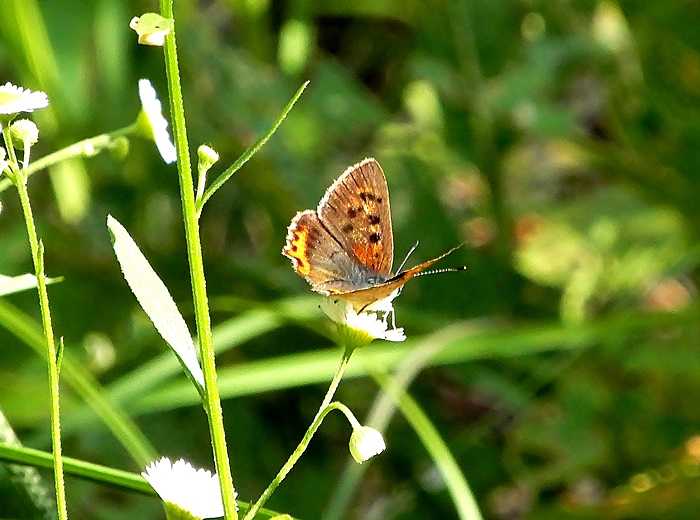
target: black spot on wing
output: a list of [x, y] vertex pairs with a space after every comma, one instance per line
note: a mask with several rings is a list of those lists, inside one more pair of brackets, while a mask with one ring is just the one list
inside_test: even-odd
[[378, 243], [381, 239], [381, 237], [379, 233], [372, 233], [371, 235], [370, 233], [369, 239], [371, 243]]

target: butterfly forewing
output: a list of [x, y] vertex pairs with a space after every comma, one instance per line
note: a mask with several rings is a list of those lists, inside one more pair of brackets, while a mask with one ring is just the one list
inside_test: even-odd
[[314, 211], [307, 210], [298, 213], [291, 222], [288, 228], [287, 238], [282, 253], [291, 260], [295, 271], [301, 276], [305, 278], [314, 291], [327, 295], [341, 293], [353, 290], [356, 286], [351, 283], [348, 273], [352, 273], [354, 262], [341, 246], [322, 225]]
[[350, 167], [333, 183], [319, 203], [317, 214], [322, 223], [343, 249], [353, 255], [362, 266], [386, 279], [391, 276], [393, 257], [393, 237], [388, 189], [384, 173], [375, 159], [368, 158]]

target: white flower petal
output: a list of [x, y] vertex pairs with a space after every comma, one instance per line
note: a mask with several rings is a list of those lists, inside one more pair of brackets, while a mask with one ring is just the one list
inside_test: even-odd
[[47, 107], [49, 103], [46, 93], [39, 91], [33, 91], [19, 87], [8, 82], [4, 85], [0, 86], [0, 114], [13, 114], [21, 112], [31, 112], [35, 110]]
[[[10, 276], [0, 275], [0, 296], [2, 296], [30, 289], [37, 287], [37, 278], [32, 274], [27, 273], [22, 275], [14, 276]], [[50, 278], [46, 277], [45, 279], [47, 284], [55, 283], [62, 280], [62, 278]]]
[[152, 137], [162, 157], [166, 164], [170, 164], [176, 161], [176, 150], [171, 140], [169, 133], [167, 129], [168, 123], [161, 111], [161, 103], [150, 81], [146, 79], [142, 79], [138, 81], [139, 95], [143, 111], [150, 127]]
[[[396, 328], [393, 323], [393, 315], [394, 311], [392, 301], [401, 292], [397, 290], [386, 298], [377, 301], [368, 306], [362, 312], [357, 313], [349, 302], [336, 297], [325, 298], [321, 304], [321, 308], [325, 314], [342, 328], [338, 330], [347, 332], [345, 339], [353, 339], [360, 343], [368, 343], [375, 339], [381, 339], [398, 342], [406, 339], [403, 328]], [[392, 315], [392, 323], [390, 328], [388, 322], [388, 315]]]
[[128, 284], [141, 306], [152, 322], [159, 333], [174, 351], [182, 363], [200, 387], [204, 387], [204, 380], [191, 335], [185, 322], [167, 288], [158, 276], [124, 227], [115, 219], [110, 214], [107, 218], [107, 225], [114, 238], [113, 247], [125, 278]]
[[182, 459], [177, 460], [174, 464], [165, 456], [158, 460], [151, 463], [142, 474], [143, 478], [148, 482], [164, 502], [170, 502], [187, 511], [198, 518], [216, 518], [224, 516], [224, 510], [220, 492], [219, 480], [217, 475], [203, 469], [196, 469], [189, 463]]

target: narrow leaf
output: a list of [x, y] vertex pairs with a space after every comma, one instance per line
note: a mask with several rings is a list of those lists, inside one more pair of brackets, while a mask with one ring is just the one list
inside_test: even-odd
[[255, 155], [274, 134], [292, 109], [295, 104], [301, 96], [308, 85], [310, 81], [306, 81], [301, 86], [287, 104], [275, 122], [266, 134], [265, 134], [246, 150], [243, 153], [235, 162], [220, 175], [204, 193], [204, 194], [197, 204], [197, 215], [201, 214], [202, 209], [204, 205], [213, 194], [239, 169], [251, 158]]
[[[0, 275], [0, 296], [3, 296], [35, 288], [37, 287], [37, 278], [32, 274], [27, 273], [22, 275], [12, 276]], [[64, 279], [61, 277], [49, 278], [45, 278], [47, 286], [49, 284], [60, 282]]]
[[107, 225], [113, 237], [113, 247], [125, 278], [128, 284], [142, 308], [152, 322], [159, 333], [173, 350], [201, 393], [204, 385], [203, 374], [196, 353], [192, 337], [184, 320], [167, 288], [158, 276], [124, 227], [115, 219], [110, 214], [107, 219]]

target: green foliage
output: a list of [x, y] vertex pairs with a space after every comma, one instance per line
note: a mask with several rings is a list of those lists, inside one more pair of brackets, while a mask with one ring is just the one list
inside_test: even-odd
[[[410, 340], [400, 345], [375, 343], [355, 355], [337, 395], [362, 420], [374, 400], [384, 403], [387, 451], [363, 465], [364, 479], [335, 478], [349, 457], [347, 426], [334, 416], [328, 418], [298, 465], [267, 505], [300, 518], [317, 518], [330, 507], [343, 518], [455, 518], [460, 470], [486, 518], [693, 518], [698, 508], [700, 389], [697, 298], [700, 222], [696, 176], [700, 163], [700, 46], [696, 6], [686, 3], [588, 1], [584, 2], [400, 1], [280, 2], [232, 0], [228, 2], [176, 2], [176, 21], [190, 148], [209, 143], [222, 157], [207, 174], [213, 181], [268, 132], [301, 84], [310, 81], [304, 94], [271, 139], [207, 200], [200, 222], [228, 444], [237, 491], [246, 500], [256, 497], [281, 466], [310, 421], [339, 357], [316, 301], [280, 254], [289, 220], [299, 209], [314, 208], [327, 185], [347, 166], [369, 155], [382, 162], [390, 186], [397, 261], [416, 239], [422, 241], [413, 258], [428, 258], [459, 242], [468, 243], [452, 260], [470, 270], [412, 281], [396, 301], [397, 318]], [[154, 453], [188, 457], [200, 466], [213, 467], [206, 423], [197, 394], [124, 285], [103, 224], [108, 212], [122, 221], [171, 292], [191, 330], [195, 330], [176, 175], [147, 140], [129, 140], [126, 157], [101, 154], [33, 173], [29, 182], [35, 219], [46, 248], [47, 275], [64, 281], [48, 287], [55, 329], [65, 338], [61, 395], [64, 451], [68, 456], [138, 473]], [[35, 118], [41, 132], [32, 160], [77, 141], [129, 126], [140, 108], [136, 81], [149, 77], [165, 101], [166, 83], [161, 49], [137, 46], [128, 20], [156, 7], [152, 3], [117, 0], [12, 1], [0, 6], [0, 76], [48, 92], [52, 107]], [[46, 368], [37, 355], [45, 351], [34, 291], [0, 296], [0, 407], [24, 444], [49, 451]], [[68, 508], [76, 518], [149, 518], [164, 514], [153, 498], [67, 478]], [[0, 183], [0, 275], [15, 276], [31, 271], [32, 263], [17, 193]], [[400, 367], [407, 358], [419, 367], [408, 378], [408, 421], [397, 417], [368, 373]], [[0, 504], [10, 504], [9, 516], [23, 515], [30, 506], [0, 472]], [[437, 348], [424, 360], [410, 357], [425, 341]], [[442, 466], [430, 457], [448, 447]]]

